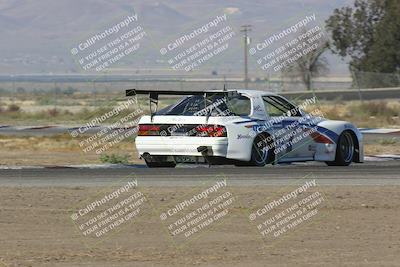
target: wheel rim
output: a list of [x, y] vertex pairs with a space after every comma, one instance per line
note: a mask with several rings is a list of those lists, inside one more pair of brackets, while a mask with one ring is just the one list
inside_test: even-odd
[[[257, 140], [254, 145], [255, 147], [255, 155], [254, 159], [257, 164], [265, 164], [266, 161], [268, 156], [268, 147], [265, 141], [261, 138], [257, 138], [256, 140]], [[260, 141], [262, 145], [260, 146], [257, 145]]]
[[343, 134], [343, 137], [340, 143], [340, 150], [344, 160], [346, 161], [344, 162], [348, 162], [352, 161], [354, 152], [354, 143], [351, 134], [346, 132], [346, 133]]

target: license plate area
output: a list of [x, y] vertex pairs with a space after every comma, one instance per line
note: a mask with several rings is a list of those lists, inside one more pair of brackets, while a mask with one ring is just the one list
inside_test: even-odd
[[178, 155], [180, 156], [174, 156], [175, 162], [180, 163], [196, 164], [201, 163], [206, 163], [206, 161], [203, 157], [193, 156], [184, 156]]

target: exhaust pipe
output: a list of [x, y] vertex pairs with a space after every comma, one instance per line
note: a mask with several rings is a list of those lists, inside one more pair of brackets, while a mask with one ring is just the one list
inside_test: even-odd
[[203, 157], [204, 156], [212, 156], [213, 154], [212, 147], [210, 146], [199, 146], [197, 149], [197, 151], [201, 153]]
[[142, 158], [146, 160], [147, 161], [151, 161], [152, 160], [152, 156], [147, 152], [146, 152], [142, 154]]
[[208, 152], [208, 147], [206, 146], [199, 146], [197, 149], [197, 151], [203, 154]]

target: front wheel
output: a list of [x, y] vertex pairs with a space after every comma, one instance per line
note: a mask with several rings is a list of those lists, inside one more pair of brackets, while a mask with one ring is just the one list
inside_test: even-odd
[[350, 165], [354, 158], [355, 147], [354, 143], [354, 139], [352, 135], [349, 131], [344, 131], [339, 137], [336, 150], [335, 160], [330, 162], [325, 163], [329, 166], [346, 166]]

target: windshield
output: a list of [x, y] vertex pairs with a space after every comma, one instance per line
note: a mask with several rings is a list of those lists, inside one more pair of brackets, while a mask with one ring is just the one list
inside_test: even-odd
[[224, 94], [216, 94], [212, 95], [207, 95], [207, 99], [203, 96], [197, 95], [182, 98], [178, 103], [168, 106], [161, 110], [156, 113], [156, 115], [170, 115], [193, 116], [249, 116], [251, 109], [251, 103], [250, 99], [244, 96], [240, 95], [229, 97]]

